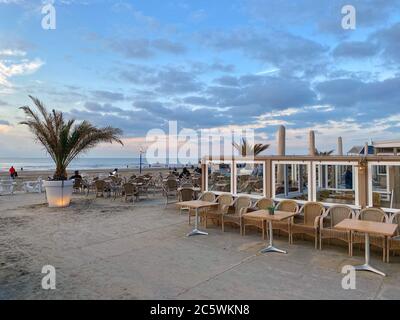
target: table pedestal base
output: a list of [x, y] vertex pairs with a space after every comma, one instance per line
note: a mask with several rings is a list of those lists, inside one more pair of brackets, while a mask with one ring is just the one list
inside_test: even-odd
[[[195, 214], [196, 212], [195, 221], [195, 226], [193, 230], [189, 233], [188, 232], [187, 237], [195, 236], [200, 235], [209, 235], [207, 234], [209, 233], [198, 230], [198, 219], [199, 221], [198, 209], [196, 209]], [[190, 212], [189, 213], [190, 215]]]
[[273, 246], [273, 232], [272, 223], [273, 222], [269, 221], [269, 243], [268, 247], [265, 248], [260, 251], [260, 253], [272, 253], [270, 252], [278, 253], [287, 254], [287, 251], [282, 250], [277, 248]]
[[363, 264], [365, 265], [354, 266], [354, 269], [357, 271], [366, 271], [370, 272], [375, 273], [377, 274], [385, 277], [386, 275], [386, 274], [376, 269], [368, 264]]
[[385, 273], [382, 272], [376, 269], [369, 264], [370, 260], [370, 241], [369, 234], [367, 233], [365, 233], [365, 263], [364, 265], [354, 266], [355, 270], [358, 271], [366, 271], [374, 273], [385, 277], [386, 276]]
[[194, 230], [187, 234], [187, 238], [188, 237], [199, 235], [208, 235], [208, 233], [206, 232], [201, 231], [197, 229], [194, 229]]
[[261, 250], [260, 253], [269, 253], [273, 252], [278, 253], [287, 254], [287, 251], [282, 250], [270, 245], [266, 248]]

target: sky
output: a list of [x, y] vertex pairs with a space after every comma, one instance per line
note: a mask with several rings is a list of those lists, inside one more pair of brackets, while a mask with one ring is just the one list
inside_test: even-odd
[[[27, 129], [18, 124], [24, 117], [18, 107], [32, 104], [28, 96], [33, 95], [43, 101], [48, 108], [62, 110], [66, 115], [79, 121], [87, 120], [99, 126], [111, 125], [123, 129], [125, 146], [102, 145], [87, 154], [94, 157], [136, 157], [140, 146], [145, 145], [145, 136], [152, 128], [166, 130], [169, 121], [177, 121], [179, 129], [251, 128], [255, 130], [256, 142], [272, 144], [267, 154], [276, 151], [275, 135], [279, 124], [287, 127], [287, 154], [303, 154], [307, 152], [308, 130], [316, 130], [316, 147], [323, 151], [335, 149], [338, 135], [343, 137], [345, 149], [373, 140], [400, 139], [400, 0], [286, 0], [282, 1], [270, 0], [146, 0], [124, 1], [92, 0], [66, 0], [52, 1], [56, 12], [56, 30], [44, 30], [41, 23], [44, 16], [41, 11], [47, 1], [27, 0], [0, 0], [0, 157], [41, 157], [45, 155], [40, 145], [35, 144]], [[343, 5], [352, 5], [356, 10], [356, 29], [348, 30], [342, 29]]]

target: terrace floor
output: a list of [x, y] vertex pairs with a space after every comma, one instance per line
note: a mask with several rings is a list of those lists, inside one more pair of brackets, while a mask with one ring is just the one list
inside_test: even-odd
[[[276, 245], [289, 250], [288, 255], [273, 254], [263, 255], [258, 252], [265, 245], [259, 234], [254, 233], [242, 238], [236, 228], [223, 233], [217, 228], [209, 228], [209, 236], [186, 238], [185, 234], [192, 228], [187, 225], [187, 215], [180, 215], [174, 204], [165, 210], [163, 200], [159, 198], [142, 201], [133, 207], [118, 200], [89, 198], [77, 196], [70, 208], [58, 210], [46, 208], [43, 195], [0, 196], [0, 299], [400, 299], [400, 257], [392, 258], [392, 263], [386, 264], [381, 261], [379, 253], [372, 253], [372, 264], [389, 275], [385, 278], [369, 273], [357, 273], [356, 290], [344, 290], [341, 286], [343, 276], [340, 272], [343, 265], [363, 263], [363, 252], [357, 249], [353, 258], [348, 257], [345, 247], [328, 246], [322, 251], [314, 250], [312, 241], [298, 241], [289, 246], [285, 237], [277, 238]], [[45, 291], [41, 287], [43, 265], [53, 265], [56, 269], [56, 290]]]

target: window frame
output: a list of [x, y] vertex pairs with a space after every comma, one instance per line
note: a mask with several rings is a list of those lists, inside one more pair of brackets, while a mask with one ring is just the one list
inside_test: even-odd
[[[233, 196], [234, 185], [233, 187], [234, 175], [234, 161], [230, 160], [207, 160], [206, 163], [205, 185], [205, 189], [203, 189], [207, 192], [212, 192], [218, 195], [225, 194], [232, 194]], [[230, 188], [230, 192], [226, 192], [209, 190], [208, 178], [209, 174], [208, 173], [208, 169], [210, 164], [223, 164], [230, 165], [231, 171], [230, 173], [231, 177]]]
[[[262, 199], [260, 198], [266, 197], [267, 182], [266, 179], [266, 165], [265, 161], [249, 160], [237, 160], [239, 161], [234, 161], [234, 172], [233, 177], [234, 175], [234, 180], [233, 191], [234, 191], [233, 195], [236, 196], [247, 196], [251, 198], [258, 199]], [[261, 195], [251, 194], [237, 193], [237, 181], [238, 177], [237, 170], [237, 164], [259, 164], [263, 166], [263, 194]]]
[[293, 200], [300, 204], [304, 204], [308, 202], [312, 201], [312, 188], [313, 190], [312, 181], [312, 162], [310, 161], [287, 161], [289, 160], [282, 161], [276, 160], [278, 161], [272, 161], [272, 172], [271, 176], [272, 182], [272, 198], [273, 200], [278, 202], [286, 200], [292, 200], [289, 198], [278, 198], [276, 195], [276, 190], [275, 186], [276, 182], [275, 179], [276, 173], [275, 166], [278, 165], [306, 165], [308, 173], [307, 175], [308, 177], [308, 200], [303, 200], [291, 199]]
[[[359, 166], [358, 168], [359, 163], [355, 161], [314, 161], [312, 165], [313, 167], [312, 171], [313, 173], [313, 183], [312, 181], [313, 189], [313, 198], [312, 196], [313, 201], [322, 203], [324, 206], [329, 207], [338, 204], [336, 203], [323, 202], [317, 200], [317, 182], [316, 171], [318, 165], [345, 166], [353, 166], [353, 182], [355, 197], [355, 204], [344, 204], [355, 209], [360, 209], [359, 194], [359, 176], [358, 178], [359, 172]], [[353, 189], [326, 188], [326, 190], [336, 190], [353, 191]], [[335, 171], [335, 177], [337, 174]]]
[[[396, 162], [370, 161], [372, 162], [368, 162], [368, 207], [373, 207], [373, 183], [372, 179], [373, 171], [372, 173], [373, 166], [386, 166], [386, 194], [390, 194], [391, 192], [389, 185], [390, 185], [390, 180], [389, 167], [393, 166], [397, 166], [400, 167], [400, 162]], [[391, 212], [391, 213], [400, 211], [400, 209], [381, 207], [381, 209], [387, 212]]]

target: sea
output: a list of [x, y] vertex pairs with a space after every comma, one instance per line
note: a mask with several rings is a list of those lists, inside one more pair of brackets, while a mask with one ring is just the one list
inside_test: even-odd
[[[121, 169], [130, 169], [128, 168], [137, 169], [140, 165], [140, 158], [86, 158], [82, 157], [74, 160], [68, 167], [69, 170], [83, 170], [112, 169], [116, 168]], [[7, 172], [12, 165], [18, 171], [24, 170], [25, 171], [43, 171], [54, 170], [55, 166], [51, 158], [4, 158], [0, 157], [0, 172]], [[185, 165], [156, 163], [148, 164], [144, 158], [142, 161], [142, 168], [162, 168], [175, 167], [180, 168], [186, 165], [190, 165], [190, 163]]]

